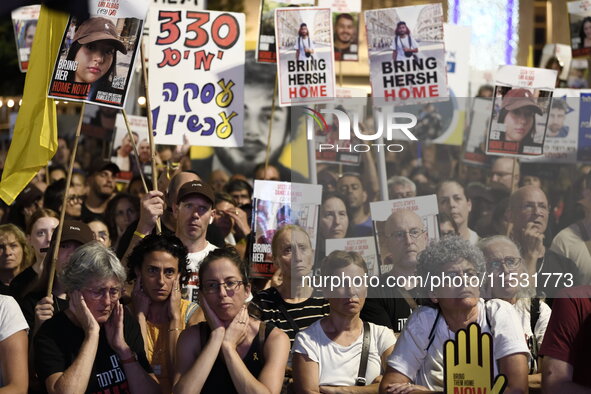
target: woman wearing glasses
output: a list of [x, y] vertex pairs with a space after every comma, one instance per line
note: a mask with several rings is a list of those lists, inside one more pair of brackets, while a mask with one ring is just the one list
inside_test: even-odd
[[[530, 389], [541, 389], [541, 358], [538, 360], [538, 350], [542, 343], [552, 310], [544, 301], [537, 298], [530, 298], [530, 289], [521, 285], [527, 285], [522, 278], [527, 277], [527, 272], [518, 248], [512, 240], [505, 236], [498, 235], [481, 240], [478, 245], [484, 254], [487, 266], [487, 272], [493, 275], [488, 283], [489, 297], [501, 299], [506, 301], [513, 305], [519, 316], [531, 356], [529, 360], [530, 366], [528, 379]], [[536, 289], [532, 288], [533, 295]]]
[[221, 248], [213, 251], [204, 259], [199, 268], [200, 288], [200, 304], [203, 308], [207, 321], [191, 327], [181, 334], [177, 348], [175, 393], [256, 393], [261, 392], [280, 393], [289, 351], [289, 338], [282, 331], [249, 316], [246, 301], [250, 294], [250, 287], [246, 273], [246, 267], [239, 255], [233, 248]]
[[181, 332], [186, 327], [197, 323], [196, 315], [197, 304], [181, 298], [180, 288], [187, 280], [187, 249], [175, 235], [161, 235], [148, 235], [134, 248], [128, 259], [128, 282], [135, 281], [132, 297], [132, 303], [131, 308], [139, 323], [144, 341], [147, 358], [157, 377], [164, 393], [170, 393], [173, 385], [174, 364], [177, 341]]
[[160, 388], [146, 357], [139, 325], [131, 315], [125, 311], [119, 300], [125, 279], [125, 270], [113, 252], [97, 242], [92, 242], [77, 249], [60, 275], [61, 280], [69, 298], [69, 307], [43, 324], [34, 339], [35, 367], [40, 379], [44, 381], [48, 393], [90, 393], [103, 392], [160, 393]]
[[526, 393], [528, 389], [527, 376], [527, 360], [528, 350], [517, 314], [510, 304], [501, 300], [490, 300], [486, 302], [480, 298], [479, 280], [484, 272], [485, 266], [484, 256], [478, 248], [457, 236], [449, 236], [430, 244], [419, 256], [418, 275], [424, 278], [436, 276], [447, 277], [448, 284], [431, 288], [429, 284], [421, 289], [425, 304], [414, 311], [410, 317], [398, 340], [395, 348], [388, 360], [388, 368], [380, 385], [380, 393], [407, 393], [423, 390], [442, 391], [444, 387], [444, 347], [446, 341], [455, 339], [458, 330], [467, 328], [470, 323], [477, 323], [483, 331], [492, 335], [494, 380], [498, 374], [504, 374], [507, 382], [505, 393]]

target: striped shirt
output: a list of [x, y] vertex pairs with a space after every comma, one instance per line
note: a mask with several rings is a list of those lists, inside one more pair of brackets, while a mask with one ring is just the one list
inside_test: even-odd
[[298, 330], [302, 330], [308, 327], [317, 320], [329, 314], [329, 304], [327, 300], [319, 297], [311, 297], [300, 303], [293, 304], [285, 302], [276, 288], [272, 287], [256, 294], [251, 303], [258, 308], [261, 313], [261, 320], [272, 324], [285, 332], [290, 337], [291, 346], [297, 333], [284, 315], [278, 305], [281, 303], [287, 312], [293, 319], [297, 326]]

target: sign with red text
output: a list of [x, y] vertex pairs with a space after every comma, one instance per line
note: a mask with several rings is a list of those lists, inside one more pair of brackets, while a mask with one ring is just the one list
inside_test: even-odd
[[583, 0], [579, 1], [575, 1], [567, 2], [570, 30], [572, 53], [572, 57], [584, 57], [591, 54], [591, 2], [588, 0]]
[[429, 98], [443, 98], [448, 97], [446, 82], [446, 60], [443, 36], [443, 13], [441, 4], [423, 5], [365, 11], [365, 20], [367, 32], [372, 93], [375, 98], [383, 98], [384, 101], [398, 103], [405, 102], [410, 104], [424, 101]]
[[359, 28], [360, 22], [361, 4], [361, 0], [319, 0], [317, 6], [332, 9], [332, 18], [334, 35], [333, 38], [335, 61], [359, 61], [359, 40], [360, 32]]
[[[416, 215], [423, 223], [423, 229], [427, 232], [418, 236], [426, 236], [429, 241], [435, 241], [439, 239], [439, 235], [437, 215], [439, 213], [436, 195], [428, 195], [426, 196], [416, 197], [384, 201], [374, 202], [370, 202], [370, 212], [374, 227], [374, 233], [376, 241], [380, 274], [390, 271], [395, 263], [395, 254], [400, 253], [396, 248], [398, 247], [393, 238], [397, 235], [394, 232], [396, 220], [400, 220], [391, 215], [396, 214], [398, 215], [400, 211], [410, 211], [404, 215]], [[409, 235], [414, 238], [413, 234]]]
[[12, 12], [12, 18], [18, 58], [19, 67], [22, 72], [26, 72], [28, 68], [28, 62], [39, 15], [40, 5], [33, 5], [19, 8]]
[[306, 0], [284, 0], [280, 1], [268, 0], [261, 0], [260, 8], [259, 27], [259, 31], [255, 57], [257, 62], [266, 63], [276, 63], [277, 54], [275, 34], [275, 9], [283, 7], [314, 6], [314, 1]]
[[367, 265], [368, 271], [368, 275], [373, 276], [379, 276], [379, 270], [377, 260], [377, 255], [375, 247], [375, 242], [373, 237], [356, 237], [354, 238], [328, 239], [325, 240], [326, 244], [326, 255], [328, 255], [335, 250], [346, 251], [351, 251], [359, 253]]
[[257, 278], [270, 278], [274, 271], [272, 259], [271, 243], [275, 232], [285, 225], [292, 224], [300, 226], [309, 236], [312, 247], [316, 245], [318, 213], [321, 202], [322, 186], [287, 182], [266, 181], [254, 180], [252, 227], [255, 237], [250, 257], [251, 271], [251, 277]]
[[178, 145], [183, 143], [183, 136], [187, 137], [191, 145], [231, 147], [241, 146], [243, 142], [242, 130], [244, 111], [244, 74], [245, 48], [244, 44], [245, 24], [244, 14], [212, 11], [190, 11], [185, 9], [161, 8], [151, 13], [150, 28], [149, 88], [156, 143]]
[[486, 154], [525, 157], [541, 156], [543, 152], [544, 142], [548, 120], [552, 94], [557, 76], [556, 70], [523, 67], [519, 66], [499, 66], [496, 76], [496, 84], [493, 96], [492, 112], [486, 147]]
[[335, 96], [335, 85], [333, 49], [331, 22], [331, 12], [329, 8], [303, 8], [284, 8], [275, 10], [275, 26], [278, 51], [278, 60], [277, 64], [278, 72], [279, 106], [301, 105], [330, 102]]
[[67, 25], [56, 61], [48, 94], [52, 98], [86, 102], [100, 105], [123, 108], [130, 83], [141, 36], [142, 28], [149, 4], [149, 0], [93, 0], [89, 2], [90, 19], [79, 20], [72, 16]]

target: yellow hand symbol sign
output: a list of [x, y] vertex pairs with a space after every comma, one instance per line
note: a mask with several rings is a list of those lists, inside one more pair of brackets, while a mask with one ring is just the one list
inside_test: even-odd
[[449, 340], [445, 343], [444, 360], [444, 385], [446, 394], [499, 394], [503, 392], [506, 386], [506, 379], [504, 375], [498, 375], [493, 384], [494, 372], [493, 365], [492, 336], [487, 333], [482, 333], [477, 323], [471, 323], [466, 330], [459, 330], [456, 335], [456, 341]]

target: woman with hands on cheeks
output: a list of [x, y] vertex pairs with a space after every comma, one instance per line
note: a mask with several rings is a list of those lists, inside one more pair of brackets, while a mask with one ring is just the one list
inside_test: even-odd
[[198, 305], [187, 300], [181, 299], [180, 285], [185, 283], [187, 279], [187, 249], [175, 235], [161, 235], [148, 235], [135, 247], [128, 260], [129, 274], [128, 281], [135, 281], [134, 289], [132, 295], [132, 309], [139, 323], [143, 337], [147, 358], [157, 377], [164, 393], [171, 393], [176, 346], [180, 334], [185, 327], [198, 323], [196, 311]]
[[77, 248], [60, 277], [69, 298], [69, 308], [65, 311], [56, 314], [41, 327], [34, 340], [35, 366], [40, 379], [44, 381], [48, 393], [98, 393], [112, 392], [149, 394], [160, 392], [160, 388], [146, 357], [139, 325], [119, 302], [122, 287], [125, 280], [125, 271], [115, 254], [96, 241]]
[[187, 329], [180, 336], [177, 348], [175, 393], [280, 393], [289, 351], [289, 338], [280, 330], [250, 317], [245, 303], [250, 294], [250, 287], [246, 273], [246, 266], [234, 248], [221, 248], [213, 251], [204, 259], [199, 268], [200, 288], [200, 303], [205, 313], [207, 321]]

